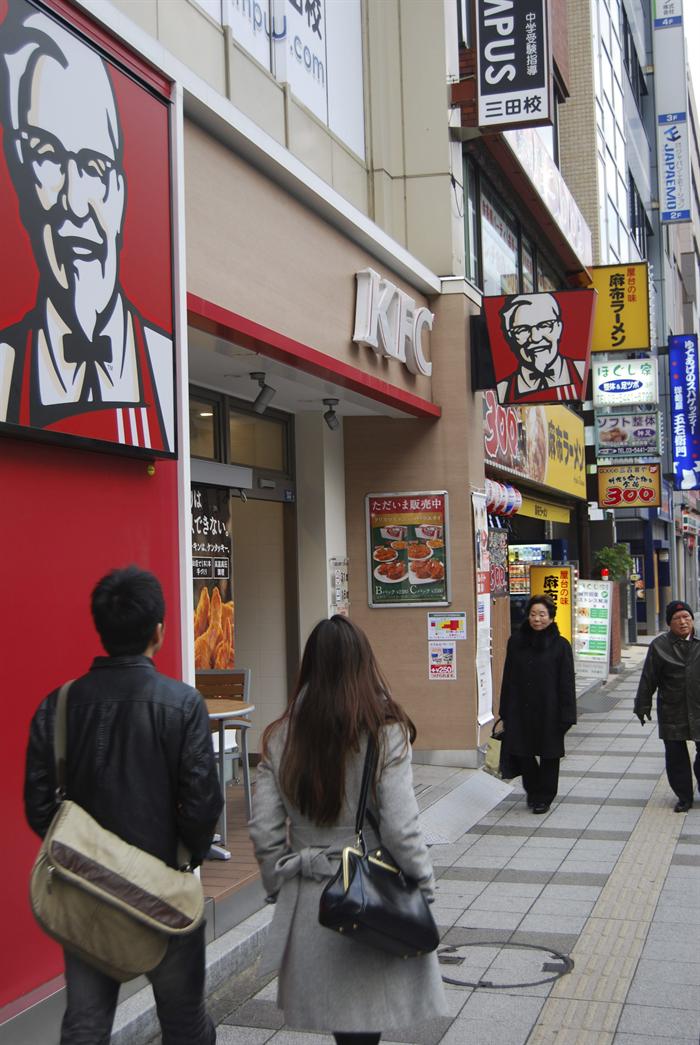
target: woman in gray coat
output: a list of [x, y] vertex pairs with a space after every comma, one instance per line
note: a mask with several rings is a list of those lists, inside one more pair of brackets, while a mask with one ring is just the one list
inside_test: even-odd
[[[382, 841], [406, 875], [416, 879], [429, 901], [433, 900], [434, 878], [426, 846], [422, 840], [412, 782], [410, 743], [416, 732], [404, 711], [392, 700], [365, 634], [347, 618], [337, 615], [316, 625], [304, 649], [298, 683], [285, 713], [264, 731], [262, 758], [257, 770], [251, 835], [269, 901], [277, 903], [263, 961], [266, 969], [279, 968], [278, 1003], [290, 1028], [334, 1033], [338, 1045], [377, 1045], [383, 1032], [403, 1028], [445, 1014], [445, 999], [436, 953], [406, 960], [372, 949], [321, 926], [318, 921], [319, 897], [328, 880], [336, 873], [342, 848], [355, 842], [354, 826], [368, 736], [372, 737], [378, 752], [376, 776], [367, 806], [378, 822]], [[365, 832], [368, 847], [379, 844], [369, 825]]]

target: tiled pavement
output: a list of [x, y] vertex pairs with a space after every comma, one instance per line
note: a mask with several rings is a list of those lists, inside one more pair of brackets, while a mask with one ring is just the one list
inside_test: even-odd
[[[579, 701], [579, 724], [567, 735], [567, 754], [560, 773], [560, 793], [549, 814], [534, 817], [518, 787], [453, 844], [432, 846], [431, 852], [439, 879], [434, 911], [443, 935], [440, 951], [450, 1010], [443, 1020], [386, 1035], [384, 1040], [419, 1045], [569, 1045], [698, 1045], [700, 1029], [700, 801], [688, 815], [673, 814], [674, 797], [665, 781], [663, 751], [654, 723], [643, 728], [632, 715], [632, 704], [645, 647], [629, 648], [623, 674], [611, 677], [605, 689]], [[218, 1045], [327, 1045], [329, 1036], [288, 1031], [274, 1002], [277, 982], [252, 981], [246, 999], [240, 991], [236, 1005], [218, 1026]]]

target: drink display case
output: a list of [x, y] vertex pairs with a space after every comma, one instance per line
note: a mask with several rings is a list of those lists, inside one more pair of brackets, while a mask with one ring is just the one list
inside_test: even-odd
[[524, 595], [529, 596], [530, 590], [529, 569], [531, 565], [552, 561], [552, 546], [548, 543], [536, 544], [515, 544], [509, 545], [508, 553], [510, 588], [510, 594], [520, 596]]

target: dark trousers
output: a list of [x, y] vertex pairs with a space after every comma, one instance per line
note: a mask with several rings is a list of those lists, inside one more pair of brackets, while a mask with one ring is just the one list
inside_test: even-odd
[[[163, 1045], [215, 1045], [216, 1033], [213, 1023], [206, 1010], [204, 998], [205, 960], [204, 924], [194, 932], [171, 940], [165, 956], [158, 966], [147, 975], [152, 985], [161, 1028]], [[64, 950], [67, 1005], [62, 1024], [60, 1045], [109, 1045], [120, 984], [69, 952]]]
[[557, 794], [560, 762], [560, 758], [547, 758], [540, 756], [515, 756], [522, 776], [523, 786], [526, 792], [528, 801], [531, 805], [542, 804], [550, 804]]
[[335, 1033], [334, 1037], [337, 1045], [379, 1045], [381, 1034], [375, 1033]]
[[[664, 740], [666, 772], [669, 783], [679, 800], [690, 803], [693, 801], [693, 775], [686, 741], [676, 740]], [[699, 791], [700, 789], [700, 744], [695, 743], [695, 757], [693, 767]]]

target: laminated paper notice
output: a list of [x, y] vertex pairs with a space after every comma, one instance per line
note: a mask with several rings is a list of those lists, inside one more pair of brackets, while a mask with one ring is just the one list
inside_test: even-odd
[[429, 680], [453, 680], [457, 678], [456, 657], [456, 645], [454, 641], [432, 641], [428, 643], [429, 649]]

